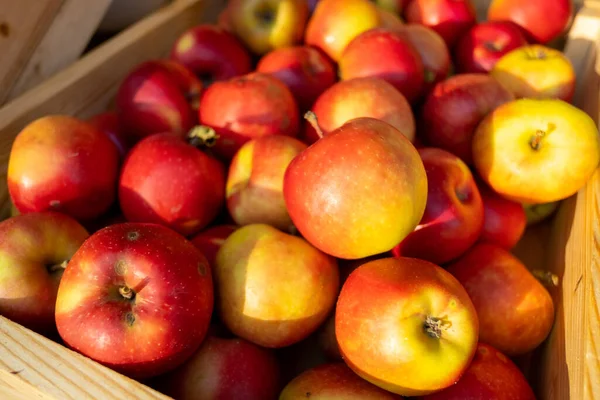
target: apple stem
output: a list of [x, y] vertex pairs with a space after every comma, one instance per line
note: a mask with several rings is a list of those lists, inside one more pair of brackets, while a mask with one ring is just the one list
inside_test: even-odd
[[51, 265], [48, 269], [51, 273], [66, 269], [68, 262], [68, 260], [66, 260], [61, 263]]
[[440, 339], [442, 335], [443, 326], [443, 322], [441, 319], [429, 316], [427, 316], [425, 322], [424, 327], [427, 334], [433, 338]]
[[537, 269], [531, 271], [535, 278], [542, 283], [545, 287], [559, 287], [560, 280], [558, 276], [550, 271], [546, 270], [541, 270]]
[[130, 300], [132, 299], [134, 295], [134, 291], [130, 288], [126, 286], [120, 286], [118, 290], [120, 295], [124, 298]]
[[312, 111], [307, 111], [304, 116], [304, 118], [308, 121], [318, 134], [319, 138], [323, 138], [324, 134], [318, 123], [318, 120], [316, 114]]
[[193, 127], [187, 135], [188, 141], [192, 146], [197, 147], [207, 147], [209, 148], [214, 146], [219, 136], [213, 128], [203, 125]]
[[546, 133], [543, 131], [538, 129], [533, 136], [530, 141], [530, 146], [531, 146], [533, 150], [539, 150], [540, 146], [541, 146], [541, 142]]

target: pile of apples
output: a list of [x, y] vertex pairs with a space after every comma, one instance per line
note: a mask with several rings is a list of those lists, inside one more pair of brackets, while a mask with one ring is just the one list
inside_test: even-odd
[[13, 206], [13, 216], [0, 223], [0, 314], [134, 379], [140, 380], [177, 399], [397, 399], [415, 396], [424, 399], [534, 399], [533, 389], [515, 361], [535, 351], [546, 340], [555, 320], [546, 271], [530, 271], [511, 252], [528, 226], [548, 217], [559, 202], [581, 190], [599, 165], [600, 149], [596, 124], [586, 113], [571, 104], [576, 77], [568, 57], [550, 45], [565, 33], [573, 17], [573, 5], [567, 0], [493, 0], [485, 21], [478, 21], [470, 0], [231, 0], [215, 24], [196, 25], [176, 40], [168, 57], [139, 63], [120, 83], [114, 109], [87, 119], [52, 114], [31, 122], [15, 138], [8, 165], [8, 187]]

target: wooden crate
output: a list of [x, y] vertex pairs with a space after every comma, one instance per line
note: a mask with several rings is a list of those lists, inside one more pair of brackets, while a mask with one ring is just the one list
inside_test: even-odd
[[[562, 202], [559, 211], [552, 220], [529, 229], [514, 252], [531, 268], [548, 268], [561, 278], [561, 286], [551, 291], [556, 305], [556, 321], [550, 336], [540, 348], [532, 362], [531, 380], [541, 400], [583, 400], [600, 399], [600, 216], [600, 172], [596, 172], [586, 187], [577, 194]], [[214, 20], [225, 0], [178, 0], [153, 14], [87, 55], [79, 61], [4, 107], [0, 111], [0, 216], [8, 215], [9, 202], [6, 186], [6, 165], [13, 138], [26, 124], [44, 115], [61, 113], [86, 118], [109, 107], [119, 82], [133, 66], [144, 60], [165, 55], [176, 37], [187, 28], [202, 21]], [[0, 317], [0, 399], [166, 399], [166, 397], [139, 383], [125, 377], [5, 319]], [[580, 4], [566, 43], [565, 52], [575, 67], [578, 82], [574, 103], [586, 112], [598, 123], [599, 116], [600, 67], [596, 59], [600, 38], [600, 3], [593, 1]], [[477, 1], [478, 7], [483, 11], [489, 1]]]

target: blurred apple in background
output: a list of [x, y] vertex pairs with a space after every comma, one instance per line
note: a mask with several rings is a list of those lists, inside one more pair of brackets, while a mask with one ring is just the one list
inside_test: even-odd
[[533, 225], [545, 220], [554, 214], [558, 208], [560, 202], [559, 201], [555, 202], [546, 203], [538, 204], [523, 204], [523, 206], [526, 216], [528, 226]]
[[215, 225], [203, 230], [190, 238], [190, 241], [203, 253], [211, 267], [214, 267], [218, 251], [229, 235], [233, 233], [239, 226], [233, 225]]
[[569, 60], [562, 51], [539, 45], [528, 45], [513, 50], [502, 57], [495, 65], [490, 74], [518, 98], [557, 98], [569, 102], [572, 98], [575, 90], [576, 78], [574, 68]]
[[393, 13], [399, 16], [402, 16], [404, 11], [406, 7], [412, 0], [373, 0], [379, 7], [383, 9]]
[[335, 309], [334, 311], [321, 326], [317, 332], [317, 339], [319, 347], [323, 352], [328, 359], [334, 361], [342, 361], [342, 357], [340, 353], [338, 344], [335, 332]]
[[[410, 105], [404, 96], [395, 88], [391, 84], [380, 78], [369, 77], [365, 78], [357, 78], [338, 82], [321, 94], [314, 104], [312, 110], [315, 114], [320, 128], [325, 136], [353, 118], [370, 117], [382, 120], [393, 126], [411, 142], [415, 136], [415, 119]], [[303, 140], [310, 145], [319, 139], [319, 135], [309, 122], [305, 122], [304, 127]]]

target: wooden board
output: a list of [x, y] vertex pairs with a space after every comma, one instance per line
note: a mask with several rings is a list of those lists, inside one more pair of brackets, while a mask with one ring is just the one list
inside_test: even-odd
[[2, 59], [0, 66], [0, 105], [42, 82], [51, 75], [77, 60], [83, 52], [110, 5], [112, 0], [0, 0], [0, 52]]

